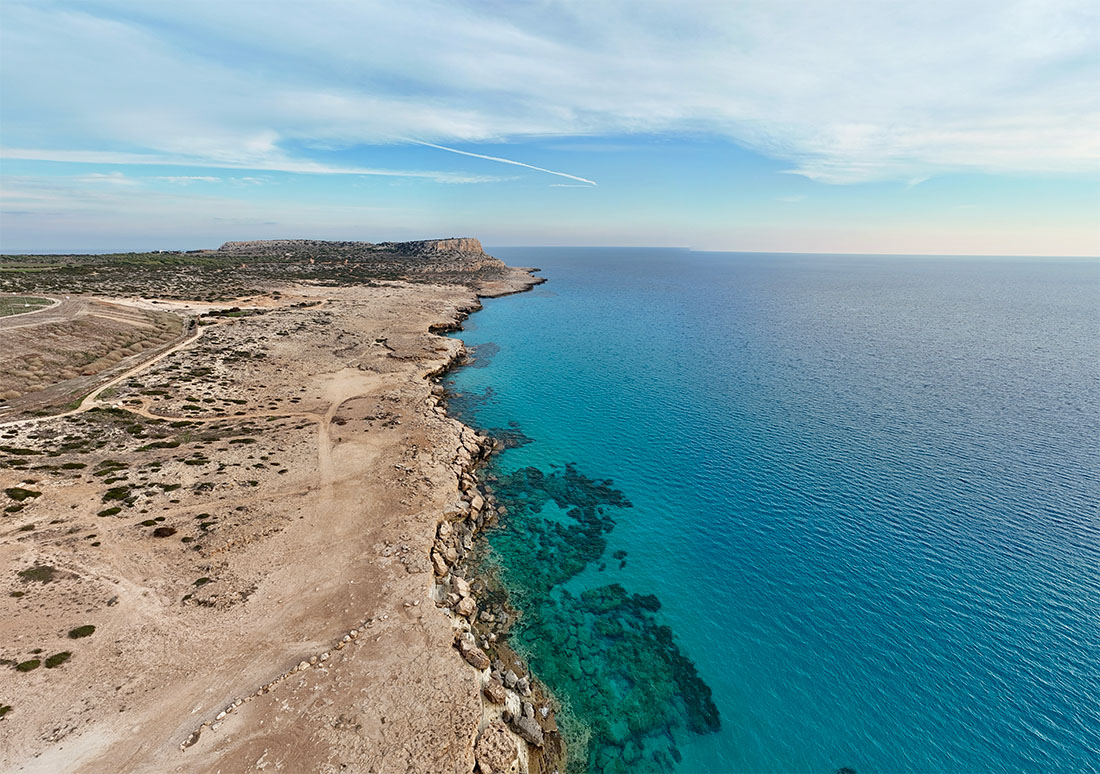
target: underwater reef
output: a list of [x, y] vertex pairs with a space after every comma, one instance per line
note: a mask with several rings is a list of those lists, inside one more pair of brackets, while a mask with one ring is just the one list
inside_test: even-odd
[[[532, 670], [564, 706], [558, 720], [566, 737], [570, 772], [671, 772], [680, 758], [677, 744], [684, 734], [714, 732], [720, 728], [720, 718], [709, 689], [690, 660], [681, 652], [669, 627], [659, 623], [660, 601], [653, 595], [632, 594], [617, 582], [580, 591], [564, 587], [586, 568], [602, 564], [615, 514], [632, 506], [623, 493], [614, 488], [612, 481], [588, 478], [570, 464], [547, 473], [531, 466], [505, 474], [493, 466], [485, 478], [505, 512], [498, 526], [488, 533], [489, 550], [481, 556], [482, 572], [499, 578], [507, 591], [510, 605], [522, 612], [509, 635], [509, 643], [528, 660]], [[625, 561], [625, 552], [616, 552], [615, 559]]]

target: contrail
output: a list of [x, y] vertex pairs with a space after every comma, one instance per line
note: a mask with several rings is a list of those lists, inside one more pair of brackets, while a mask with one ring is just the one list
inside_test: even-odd
[[598, 186], [596, 182], [585, 178], [509, 159], [470, 152], [430, 143], [416, 140], [408, 140], [412, 143], [457, 154], [518, 166], [578, 181], [593, 186]]

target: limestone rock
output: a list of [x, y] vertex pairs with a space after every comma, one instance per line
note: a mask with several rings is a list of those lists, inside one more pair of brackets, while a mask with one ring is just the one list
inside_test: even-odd
[[543, 746], [543, 732], [541, 726], [531, 717], [521, 716], [513, 718], [513, 725], [519, 736], [529, 743], [537, 747]]
[[483, 693], [488, 700], [495, 704], [500, 704], [506, 701], [507, 695], [503, 685], [495, 679], [490, 679], [483, 688]]
[[475, 744], [475, 756], [479, 770], [484, 774], [505, 774], [513, 771], [518, 761], [518, 751], [514, 739], [502, 721], [496, 720], [485, 727]]
[[458, 648], [460, 653], [466, 661], [477, 669], [482, 670], [486, 668], [490, 665], [490, 659], [481, 649], [471, 642], [465, 639], [458, 640]]
[[431, 557], [434, 569], [436, 575], [441, 576], [445, 576], [449, 570], [448, 566], [444, 558], [437, 552], [433, 551]]
[[476, 604], [472, 597], [465, 596], [457, 603], [456, 610], [458, 614], [464, 617], [470, 618], [474, 616], [477, 610]]

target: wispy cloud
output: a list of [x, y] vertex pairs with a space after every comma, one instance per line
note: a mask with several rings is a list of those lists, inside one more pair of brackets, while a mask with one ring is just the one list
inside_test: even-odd
[[121, 186], [131, 187], [140, 186], [142, 182], [117, 171], [108, 173], [91, 173], [84, 175], [73, 177], [74, 182], [96, 185]]
[[[806, 12], [805, 0], [747, 0], [737, 3], [670, 3], [651, 0], [562, 0], [552, 3], [484, 3], [473, 0], [384, 2], [267, 0], [260, 15], [252, 3], [134, 3], [130, 0], [5, 0], [2, 43], [5, 101], [2, 127], [8, 144], [91, 150], [134, 149], [241, 168], [323, 173], [298, 156], [280, 157], [286, 147], [370, 145], [414, 137], [453, 151], [455, 144], [521, 138], [551, 138], [688, 132], [726, 138], [790, 164], [792, 171], [818, 181], [905, 180], [957, 170], [1093, 175], [1100, 171], [1100, 56], [1100, 7], [1092, 0], [930, 0], [918, 3], [836, 0], [817, 12]], [[473, 182], [461, 174], [419, 173], [438, 182]], [[353, 170], [338, 173], [419, 176], [397, 170]], [[493, 156], [489, 159], [550, 174], [556, 172]]]
[[420, 145], [465, 156], [482, 159], [505, 164], [517, 166], [577, 181], [590, 186], [598, 186], [596, 182], [585, 178], [562, 172], [553, 170], [510, 159], [466, 151], [426, 142], [415, 140], [409, 141]]
[[156, 176], [154, 179], [165, 182], [186, 185], [199, 182], [208, 183], [213, 183], [222, 182], [223, 178], [212, 176], [186, 175], [184, 176]]
[[[453, 184], [498, 182], [508, 179], [499, 176], [477, 175], [439, 171], [401, 170], [372, 168], [355, 166], [339, 166], [286, 158], [276, 152], [267, 157], [244, 161], [234, 161], [198, 156], [193, 157], [101, 151], [13, 148], [0, 148], [0, 159], [48, 161], [70, 163], [109, 165], [170, 166], [193, 168], [216, 168], [326, 175], [353, 175], [418, 178]], [[174, 180], [217, 180], [203, 176], [178, 176]], [[238, 178], [256, 183], [256, 178]]]

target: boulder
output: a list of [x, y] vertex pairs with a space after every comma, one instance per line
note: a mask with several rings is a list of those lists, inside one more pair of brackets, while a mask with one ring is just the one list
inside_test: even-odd
[[435, 574], [440, 577], [444, 576], [448, 573], [449, 568], [444, 558], [437, 552], [433, 551], [431, 555], [432, 562]]
[[456, 607], [456, 612], [461, 616], [470, 618], [475, 616], [477, 609], [476, 604], [472, 597], [466, 596], [461, 598]]
[[540, 747], [543, 745], [543, 731], [541, 727], [532, 717], [521, 716], [513, 718], [513, 726], [518, 735], [533, 746]]
[[495, 704], [501, 704], [506, 700], [507, 694], [502, 684], [494, 679], [490, 679], [483, 688], [483, 692], [486, 698], [491, 702]]
[[486, 668], [490, 665], [490, 659], [481, 649], [471, 642], [465, 639], [460, 639], [457, 645], [460, 653], [467, 662], [478, 670], [482, 670]]
[[509, 669], [504, 673], [503, 678], [504, 685], [508, 688], [514, 688], [518, 681], [518, 677], [513, 670]]

